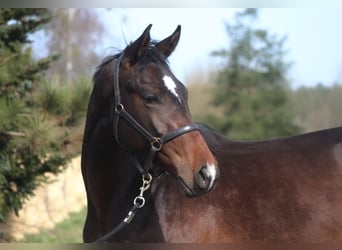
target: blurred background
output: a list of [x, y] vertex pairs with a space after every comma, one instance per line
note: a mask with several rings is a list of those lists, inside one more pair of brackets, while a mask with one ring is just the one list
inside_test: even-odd
[[182, 34], [177, 48], [168, 61], [176, 77], [185, 84], [189, 91], [189, 104], [194, 120], [204, 122], [218, 130], [232, 140], [262, 140], [340, 126], [342, 122], [340, 109], [342, 102], [342, 56], [340, 50], [342, 35], [339, 31], [342, 19], [339, 8], [261, 9], [194, 9], [188, 8], [152, 9], [92, 9], [80, 8], [58, 9], [0, 9], [0, 233], [1, 242], [81, 242], [83, 221], [85, 217], [85, 197], [79, 162], [86, 110], [92, 87], [91, 79], [95, 69], [105, 56], [117, 53], [141, 34], [148, 24], [153, 23], [151, 34], [153, 39], [160, 40], [171, 34], [178, 24], [182, 25]]

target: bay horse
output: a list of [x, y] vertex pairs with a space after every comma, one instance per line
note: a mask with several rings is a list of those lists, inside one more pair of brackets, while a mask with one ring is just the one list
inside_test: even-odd
[[[150, 187], [150, 182], [166, 171], [177, 179], [187, 196], [196, 196], [210, 191], [219, 175], [216, 160], [204, 140], [199, 130], [198, 125], [193, 123], [187, 103], [187, 91], [183, 84], [172, 74], [167, 62], [168, 56], [172, 53], [180, 38], [180, 25], [170, 36], [159, 42], [151, 42], [150, 35], [150, 24], [138, 39], [129, 45], [120, 53], [106, 59], [98, 68], [93, 78], [94, 84], [92, 93], [89, 101], [82, 149], [81, 162], [82, 173], [86, 189], [88, 210], [84, 230], [84, 242], [93, 241], [104, 235], [124, 218], [124, 224], [131, 219], [137, 209], [142, 210], [126, 230], [131, 231], [136, 228], [144, 231], [140, 239], [162, 239], [161, 233], [150, 232], [146, 229], [158, 223], [157, 219], [147, 220], [141, 215], [146, 209], [153, 212], [152, 201], [145, 205], [145, 194]], [[123, 231], [110, 239], [122, 242], [126, 237]], [[124, 217], [128, 210], [131, 217]]]
[[[143, 66], [146, 71], [135, 69], [143, 54], [148, 57], [153, 53], [162, 53], [163, 58], [168, 57], [174, 49], [179, 39], [180, 27], [172, 35], [161, 42], [153, 44], [144, 42], [147, 48], [142, 54], [127, 48], [123, 51], [123, 55], [138, 55], [131, 69], [139, 73], [129, 80], [130, 72], [123, 64], [120, 68], [120, 85], [125, 107], [149, 131], [161, 136], [180, 130], [182, 133], [165, 144], [162, 149], [150, 157], [149, 144], [127, 121], [121, 118], [116, 133], [115, 118], [115, 98], [113, 92], [113, 80], [116, 56], [103, 62], [94, 77], [94, 88], [89, 106], [82, 152], [82, 171], [87, 192], [88, 210], [83, 236], [85, 242], [92, 242], [111, 231], [126, 215], [141, 183], [142, 171], [137, 171], [136, 162], [148, 162], [153, 178], [145, 205], [136, 211], [136, 216], [127, 226], [106, 240], [110, 242], [187, 242], [195, 243], [208, 242], [220, 243], [261, 241], [274, 242], [331, 242], [342, 241], [342, 127], [287, 137], [255, 142], [241, 142], [229, 140], [214, 130], [201, 123], [192, 123], [186, 103], [185, 90], [182, 86], [167, 69], [167, 73], [177, 85], [176, 95], [170, 88], [154, 84], [166, 85], [162, 79], [164, 72], [155, 80], [151, 80], [150, 64]], [[155, 113], [155, 103], [150, 107], [143, 98], [139, 84], [144, 78], [144, 83], [154, 86], [157, 90], [162, 92], [163, 101], [160, 108], [165, 115], [160, 121], [156, 114], [151, 114], [151, 108]], [[142, 115], [134, 109], [140, 103]], [[159, 133], [157, 128], [164, 126], [168, 128]], [[182, 126], [190, 126], [189, 131], [182, 131]], [[139, 39], [130, 46], [139, 47]], [[118, 143], [125, 143], [125, 148], [120, 147]], [[170, 111], [162, 104], [169, 105]], [[170, 121], [169, 115], [175, 110]], [[145, 58], [145, 64], [151, 61]], [[134, 83], [134, 90], [129, 86]], [[119, 134], [120, 142], [115, 137]], [[128, 153], [133, 150], [134, 156]], [[149, 32], [149, 28], [141, 35]]]

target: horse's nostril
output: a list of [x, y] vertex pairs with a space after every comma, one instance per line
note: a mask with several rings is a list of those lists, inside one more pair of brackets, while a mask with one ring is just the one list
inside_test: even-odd
[[209, 171], [208, 170], [207, 166], [205, 166], [201, 168], [195, 176], [195, 182], [200, 189], [208, 189], [210, 185], [212, 177]]
[[205, 184], [207, 181], [207, 176], [204, 170], [200, 170], [202, 171], [199, 171], [199, 175], [202, 179], [202, 182]]

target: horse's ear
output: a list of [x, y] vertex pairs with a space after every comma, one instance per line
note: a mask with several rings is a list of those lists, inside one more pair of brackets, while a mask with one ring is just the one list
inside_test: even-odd
[[181, 26], [179, 25], [178, 24], [177, 28], [172, 35], [157, 43], [155, 46], [156, 47], [163, 53], [166, 58], [173, 52], [178, 43], [180, 36], [181, 30]]
[[152, 26], [150, 23], [139, 38], [127, 47], [124, 51], [124, 56], [123, 60], [131, 66], [135, 64], [145, 53], [149, 47], [150, 41], [150, 30]]

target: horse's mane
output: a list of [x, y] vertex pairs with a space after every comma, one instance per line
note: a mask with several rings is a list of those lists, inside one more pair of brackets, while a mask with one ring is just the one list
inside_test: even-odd
[[[151, 63], [153, 63], [157, 65], [162, 65], [168, 69], [169, 69], [169, 63], [167, 59], [165, 57], [155, 46], [157, 43], [157, 41], [151, 41], [149, 47], [149, 48], [139, 61], [141, 65], [147, 65]], [[102, 61], [96, 68], [94, 75], [94, 78], [100, 73], [103, 68], [116, 59], [119, 58], [122, 53], [124, 53], [127, 48], [133, 44], [131, 42], [131, 44], [127, 46], [124, 50], [118, 52], [117, 54], [106, 56]]]
[[222, 145], [229, 143], [230, 141], [225, 137], [217, 131], [207, 125], [203, 123], [196, 122], [200, 128], [200, 130], [207, 143], [210, 147], [211, 149], [215, 149], [214, 148], [218, 150], [222, 149]]

